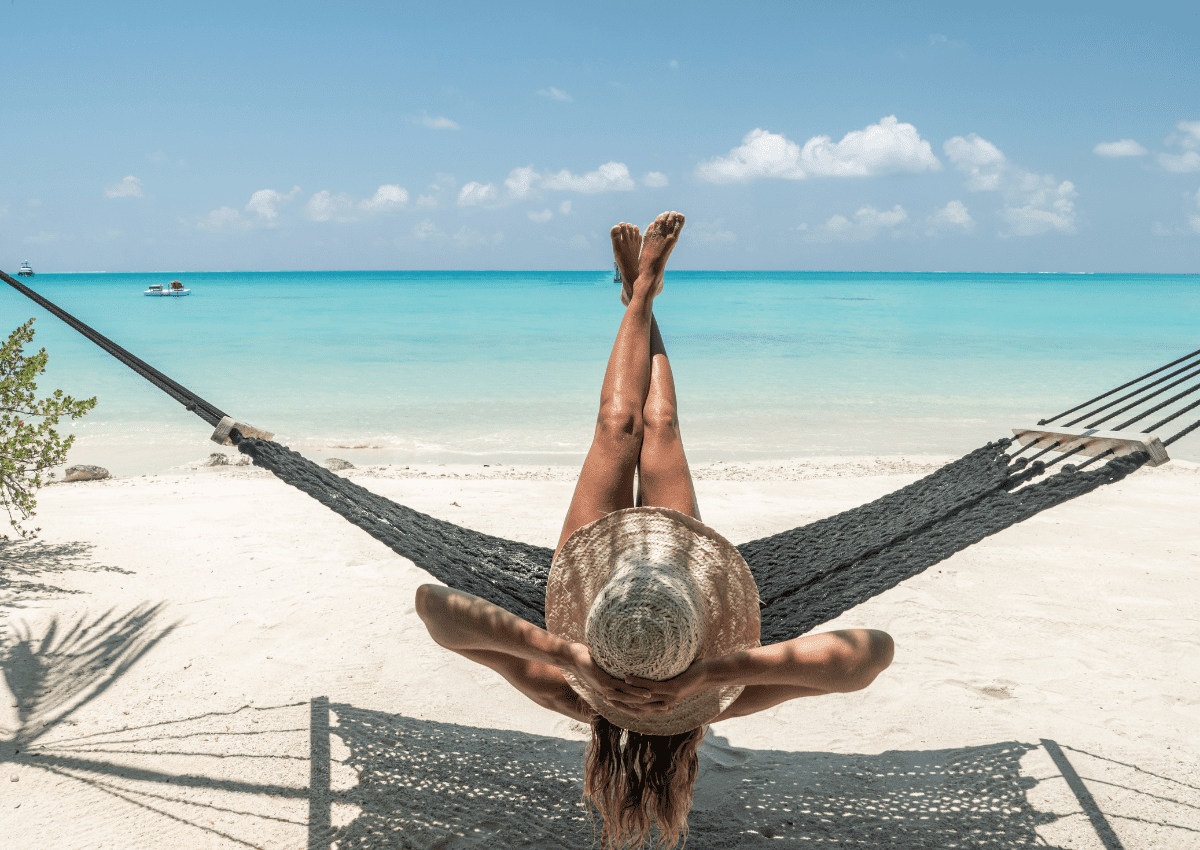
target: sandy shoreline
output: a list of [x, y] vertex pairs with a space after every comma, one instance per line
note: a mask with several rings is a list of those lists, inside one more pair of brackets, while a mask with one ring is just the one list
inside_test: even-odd
[[[343, 847], [576, 847], [590, 844], [591, 828], [578, 802], [583, 734], [578, 724], [535, 707], [492, 674], [432, 645], [412, 610], [412, 593], [429, 576], [300, 492], [253, 467], [216, 468], [46, 487], [39, 496], [39, 541], [0, 546], [4, 625], [18, 643], [8, 654], [0, 727], [20, 729], [18, 742], [2, 745], [0, 829], [6, 847], [303, 847], [327, 819]], [[1132, 476], [989, 538], [833, 621], [888, 629], [898, 641], [896, 664], [866, 692], [792, 703], [714, 727], [697, 790], [689, 847], [743, 847], [772, 838], [902, 847], [1009, 846], [1042, 841], [1056, 847], [1107, 848], [1105, 828], [1126, 847], [1200, 847], [1200, 629], [1199, 465], [1179, 462]], [[699, 465], [694, 472], [704, 519], [736, 543], [776, 532], [864, 503], [925, 475], [946, 459], [914, 456]], [[573, 467], [411, 466], [350, 470], [357, 483], [411, 507], [485, 532], [552, 546], [577, 474]]]

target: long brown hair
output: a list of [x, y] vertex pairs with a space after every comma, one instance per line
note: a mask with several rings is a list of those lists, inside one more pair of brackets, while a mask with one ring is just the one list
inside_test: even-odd
[[653, 845], [657, 848], [672, 848], [687, 837], [687, 818], [692, 805], [694, 783], [698, 772], [697, 750], [707, 728], [703, 726], [685, 733], [669, 736], [646, 735], [626, 730], [597, 715], [591, 720], [592, 736], [585, 762], [584, 798], [602, 817], [601, 845], [606, 850], [623, 850], [640, 847], [650, 841], [653, 827], [657, 827], [659, 838]]

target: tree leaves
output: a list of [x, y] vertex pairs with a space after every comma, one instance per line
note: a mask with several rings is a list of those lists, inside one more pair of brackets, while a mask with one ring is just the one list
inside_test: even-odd
[[[56, 388], [47, 398], [38, 399], [36, 378], [45, 371], [48, 355], [44, 348], [29, 356], [24, 355], [24, 346], [32, 342], [34, 334], [32, 318], [12, 332], [0, 350], [0, 502], [8, 512], [10, 523], [16, 534], [23, 538], [33, 537], [39, 529], [25, 529], [21, 523], [33, 516], [36, 506], [35, 492], [54, 474], [49, 469], [63, 463], [75, 436], [62, 437], [55, 429], [61, 417], [66, 416], [73, 420], [82, 417], [96, 405], [97, 399], [76, 400]], [[9, 539], [7, 535], [0, 534], [0, 541]]]

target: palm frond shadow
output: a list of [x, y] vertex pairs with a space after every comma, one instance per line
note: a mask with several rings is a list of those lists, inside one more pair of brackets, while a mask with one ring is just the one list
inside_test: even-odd
[[16, 609], [25, 607], [28, 603], [78, 591], [58, 587], [43, 580], [43, 575], [73, 571], [133, 573], [123, 568], [95, 563], [92, 557], [93, 544], [83, 542], [49, 543], [39, 540], [19, 541], [0, 541], [0, 609]]
[[14, 699], [16, 711], [16, 729], [8, 729], [6, 750], [26, 747], [82, 706], [104, 692], [176, 627], [176, 623], [160, 624], [163, 605], [146, 603], [120, 615], [113, 610], [95, 616], [83, 614], [72, 620], [56, 617], [35, 634], [28, 625], [20, 624], [12, 628], [0, 652], [0, 672]]

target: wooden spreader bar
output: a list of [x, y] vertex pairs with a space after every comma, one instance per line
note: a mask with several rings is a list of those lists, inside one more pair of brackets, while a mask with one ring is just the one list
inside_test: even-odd
[[1149, 466], [1157, 466], [1167, 463], [1170, 459], [1159, 437], [1151, 434], [1147, 434], [1072, 428], [1034, 428], [1014, 428], [1013, 432], [1018, 442], [1023, 446], [1034, 444], [1033, 448], [1046, 449], [1059, 442], [1054, 451], [1065, 452], [1079, 449], [1078, 453], [1090, 456], [1100, 455], [1110, 450], [1117, 456], [1130, 454], [1139, 451], [1147, 453], [1150, 457]]
[[266, 440], [272, 439], [274, 434], [234, 420], [231, 416], [224, 416], [219, 422], [210, 439], [220, 445], [230, 446], [234, 444], [230, 436], [231, 429], [236, 428], [243, 437], [251, 437]]

